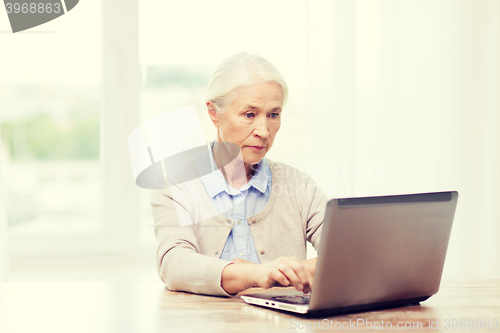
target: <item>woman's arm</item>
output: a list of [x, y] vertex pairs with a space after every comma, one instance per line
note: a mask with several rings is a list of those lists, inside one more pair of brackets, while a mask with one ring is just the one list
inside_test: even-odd
[[293, 286], [299, 291], [308, 292], [312, 289], [313, 277], [317, 258], [300, 261], [293, 257], [282, 257], [273, 261], [263, 264], [252, 263], [241, 259], [235, 258], [236, 264], [226, 266], [222, 272], [221, 279], [221, 286], [228, 294], [235, 294], [246, 289], [253, 287], [270, 288], [277, 284], [284, 286]]
[[[189, 194], [179, 186], [172, 186], [165, 189], [156, 189], [151, 191], [151, 205], [155, 223], [155, 233], [157, 241], [156, 265], [159, 276], [169, 290], [176, 291], [185, 291], [200, 294], [229, 296], [221, 286], [220, 279], [222, 272], [229, 262], [216, 257], [202, 254], [193, 226], [182, 226], [184, 221], [191, 221]], [[218, 238], [217, 232], [213, 232], [207, 236]], [[211, 231], [218, 228], [210, 228]]]

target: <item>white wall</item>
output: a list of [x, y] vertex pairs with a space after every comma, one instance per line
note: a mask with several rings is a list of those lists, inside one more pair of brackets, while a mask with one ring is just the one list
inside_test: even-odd
[[[500, 212], [497, 207], [500, 197], [500, 1], [394, 1], [356, 0], [358, 1], [308, 2], [308, 16], [325, 19], [310, 20], [308, 37], [314, 47], [308, 49], [310, 73], [308, 156], [309, 163], [315, 163], [316, 176], [331, 197], [358, 196], [455, 190], [459, 190], [459, 200], [444, 273], [444, 278], [500, 278]], [[323, 173], [320, 166], [336, 166], [341, 170], [355, 170], [345, 176]]]

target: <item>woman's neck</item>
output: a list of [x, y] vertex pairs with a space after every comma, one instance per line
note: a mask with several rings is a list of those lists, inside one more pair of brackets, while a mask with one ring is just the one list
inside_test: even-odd
[[229, 151], [224, 143], [220, 142], [215, 142], [212, 151], [216, 165], [220, 169], [226, 180], [233, 188], [238, 189], [248, 182], [252, 178], [254, 171], [250, 164], [244, 163], [241, 151], [234, 157], [235, 151]]

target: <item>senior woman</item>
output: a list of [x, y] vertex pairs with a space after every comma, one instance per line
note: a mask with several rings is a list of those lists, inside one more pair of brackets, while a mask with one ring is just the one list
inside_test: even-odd
[[197, 179], [160, 190], [152, 190], [151, 205], [155, 221], [155, 232], [157, 239], [157, 269], [160, 277], [168, 289], [211, 295], [231, 295], [251, 287], [269, 288], [274, 285], [291, 286], [302, 292], [310, 292], [317, 259], [306, 260], [306, 241], [311, 242], [318, 251], [327, 198], [324, 194], [307, 175], [288, 165], [270, 160], [265, 157], [272, 146], [281, 124], [281, 120], [288, 93], [287, 85], [278, 71], [270, 62], [259, 56], [246, 53], [238, 53], [223, 61], [212, 74], [208, 88], [206, 104], [209, 116], [217, 130], [217, 137], [205, 159], [215, 166], [210, 173], [203, 172], [199, 162], [193, 172], [199, 172]]

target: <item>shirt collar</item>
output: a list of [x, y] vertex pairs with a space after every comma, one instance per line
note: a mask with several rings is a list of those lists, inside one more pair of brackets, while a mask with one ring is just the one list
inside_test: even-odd
[[[220, 170], [216, 166], [212, 151], [213, 142], [211, 143], [208, 155], [207, 153], [198, 160], [198, 170], [201, 175], [200, 178], [206, 189], [208, 195], [212, 198], [221, 192], [224, 191], [233, 196], [241, 191], [235, 189], [227, 184]], [[253, 187], [262, 193], [265, 193], [271, 179], [270, 167], [265, 157], [258, 164], [255, 173], [248, 183], [242, 186], [240, 190], [242, 191], [246, 190], [252, 186]]]
[[269, 182], [271, 177], [270, 170], [268, 163], [265, 157], [258, 164], [254, 174], [250, 181], [246, 184], [244, 185], [252, 186], [262, 193], [265, 193]]

